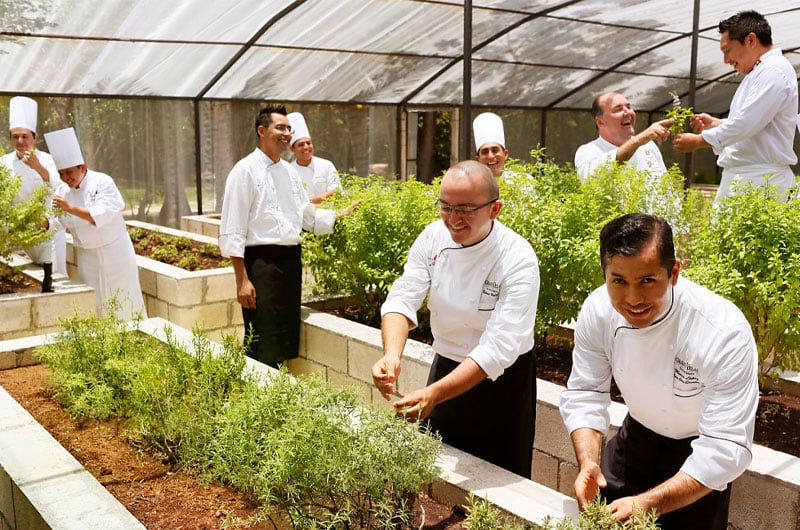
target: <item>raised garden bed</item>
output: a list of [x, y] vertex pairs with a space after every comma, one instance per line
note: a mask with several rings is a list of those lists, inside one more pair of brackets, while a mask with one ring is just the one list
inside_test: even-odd
[[[211, 339], [219, 339], [223, 331], [243, 335], [241, 308], [236, 299], [235, 278], [232, 266], [190, 271], [137, 254], [136, 258], [140, 276], [140, 282], [148, 316], [159, 317], [191, 330], [196, 324], [202, 326]], [[127, 226], [134, 229], [157, 232], [192, 240], [200, 246], [217, 245], [216, 239], [209, 237], [137, 221], [127, 221]], [[71, 243], [68, 237], [68, 268], [72, 277], [77, 277], [77, 265]]]

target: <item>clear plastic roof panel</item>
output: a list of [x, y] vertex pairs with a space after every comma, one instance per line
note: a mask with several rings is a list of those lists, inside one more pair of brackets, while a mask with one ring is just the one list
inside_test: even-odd
[[[195, 0], [29, 0], [22, 6], [0, 0], [4, 14], [0, 27], [0, 93], [11, 94], [193, 98], [439, 105], [461, 105], [464, 50], [464, 1], [451, 0], [242, 0], [235, 2], [203, 2]], [[536, 107], [587, 108], [597, 91], [608, 89], [636, 95], [641, 110], [658, 110], [668, 103], [670, 89], [685, 94], [689, 86], [694, 2], [669, 0], [474, 0], [472, 10], [472, 104], [499, 107]], [[755, 9], [766, 15], [772, 26], [774, 40], [800, 72], [800, 3], [795, 0], [756, 0], [732, 8], [729, 0], [700, 0], [696, 107], [726, 109], [730, 91], [740, 79], [723, 62], [718, 46], [717, 22], [741, 9]]]

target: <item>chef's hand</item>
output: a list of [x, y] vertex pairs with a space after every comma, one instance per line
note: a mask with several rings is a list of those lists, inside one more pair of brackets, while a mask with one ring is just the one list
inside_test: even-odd
[[638, 496], [631, 496], [614, 500], [608, 507], [614, 517], [614, 521], [624, 521], [630, 518], [634, 510], [635, 509], [644, 513], [648, 513], [651, 508], [645, 505], [643, 499]]
[[438, 401], [431, 387], [426, 387], [415, 391], [394, 403], [394, 407], [397, 413], [402, 416], [408, 421], [412, 423], [427, 418], [430, 414]]
[[52, 204], [53, 208], [59, 209], [65, 212], [70, 213], [72, 205], [63, 196], [55, 195], [52, 199]]
[[243, 308], [254, 309], [256, 308], [256, 292], [252, 282], [248, 279], [244, 279], [237, 290], [237, 297], [238, 301]]
[[706, 147], [710, 147], [701, 134], [683, 133], [675, 136], [673, 140], [673, 147], [677, 152], [688, 153]]
[[711, 116], [705, 113], [701, 113], [693, 116], [690, 120], [690, 125], [695, 132], [699, 132], [716, 127], [722, 124], [723, 120]]
[[652, 124], [646, 129], [636, 136], [641, 140], [640, 145], [644, 144], [651, 140], [655, 141], [660, 144], [660, 143], [668, 138], [670, 133], [669, 126], [673, 123], [674, 119], [663, 119]]
[[346, 207], [341, 209], [336, 212], [336, 218], [337, 220], [351, 213], [356, 210], [363, 200], [360, 199], [355, 201]]
[[43, 167], [41, 163], [33, 150], [26, 150], [21, 153], [20, 159], [27, 165], [38, 172], [39, 169]]
[[607, 482], [603, 474], [599, 465], [595, 463], [591, 463], [581, 468], [574, 484], [576, 496], [581, 511], [590, 503], [595, 500], [599, 488], [603, 488], [607, 486]]
[[373, 365], [372, 370], [373, 381], [385, 399], [390, 400], [392, 395], [396, 392], [395, 384], [400, 374], [401, 369], [400, 358], [396, 355], [387, 353]]

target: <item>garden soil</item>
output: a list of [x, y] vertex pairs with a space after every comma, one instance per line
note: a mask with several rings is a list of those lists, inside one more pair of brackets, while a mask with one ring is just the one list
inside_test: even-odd
[[[256, 505], [242, 493], [215, 483], [204, 484], [190, 473], [179, 470], [140, 451], [124, 439], [124, 425], [119, 421], [100, 422], [92, 420], [76, 423], [63, 408], [51, 399], [48, 393], [49, 368], [43, 364], [0, 371], [0, 384], [41, 424], [105, 487], [149, 530], [209, 530], [237, 528], [251, 530], [291, 528], [263, 521], [249, 524], [243, 522], [259, 514]], [[426, 515], [425, 530], [462, 530], [464, 517], [461, 508], [442, 505], [423, 495], [421, 502]], [[229, 526], [237, 519], [242, 522], [241, 526]]]

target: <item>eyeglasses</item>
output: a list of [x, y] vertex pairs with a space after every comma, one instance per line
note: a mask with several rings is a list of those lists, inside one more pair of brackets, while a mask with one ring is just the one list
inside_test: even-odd
[[441, 214], [449, 214], [453, 213], [462, 217], [471, 217], [479, 210], [496, 202], [499, 199], [493, 199], [486, 203], [476, 207], [456, 206], [452, 206], [438, 199], [437, 199], [435, 203]]
[[294, 132], [294, 130], [290, 125], [280, 124], [276, 124], [274, 127], [276, 131], [283, 132], [287, 132], [291, 134], [295, 133]]

